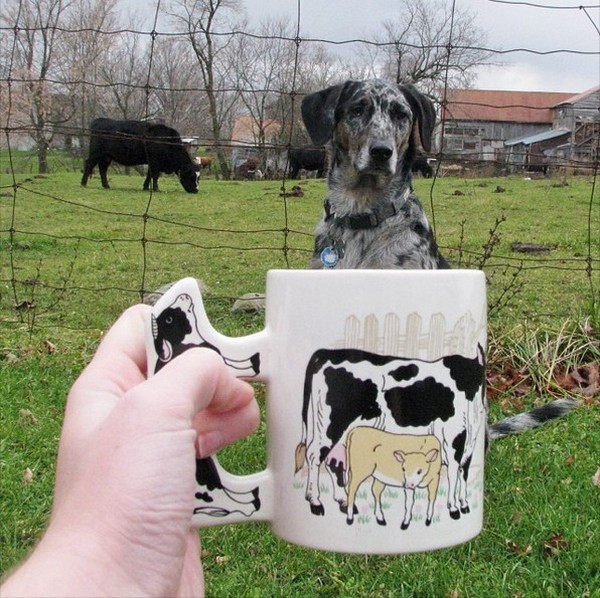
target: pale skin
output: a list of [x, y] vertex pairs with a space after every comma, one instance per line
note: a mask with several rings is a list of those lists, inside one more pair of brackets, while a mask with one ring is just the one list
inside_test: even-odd
[[214, 350], [192, 348], [162, 369], [158, 374], [147, 381], [144, 330], [150, 307], [139, 305], [128, 309], [107, 333], [95, 355], [69, 392], [59, 449], [54, 500], [49, 526], [32, 554], [1, 584], [0, 595], [4, 598], [15, 596], [204, 596], [199, 534], [190, 525], [195, 486], [195, 461], [255, 431], [259, 421], [259, 412], [251, 385], [233, 377]]

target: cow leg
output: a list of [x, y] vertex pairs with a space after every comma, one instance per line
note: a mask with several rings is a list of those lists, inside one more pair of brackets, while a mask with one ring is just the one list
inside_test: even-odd
[[380, 525], [385, 526], [387, 523], [383, 511], [381, 502], [381, 498], [385, 485], [380, 481], [374, 478], [372, 485], [372, 492], [374, 499], [374, 511], [377, 523]]
[[343, 513], [347, 513], [348, 508], [347, 497], [343, 481], [343, 472], [339, 471], [340, 466], [338, 463], [338, 472], [334, 471], [331, 465], [326, 462], [325, 467], [330, 475], [332, 484], [334, 500], [338, 503], [340, 511]]
[[144, 182], [143, 186], [143, 190], [146, 191], [148, 191], [150, 186], [151, 179], [152, 179], [151, 175], [150, 170], [148, 170], [147, 175]]
[[246, 493], [234, 493], [225, 488], [215, 488], [211, 490], [202, 489], [195, 494], [196, 502], [193, 512], [195, 514], [203, 514], [209, 516], [221, 518], [234, 513], [240, 513], [247, 517], [251, 517], [260, 507], [260, 501], [257, 488]]
[[255, 376], [260, 373], [260, 353], [255, 353], [250, 358], [239, 360], [230, 359], [223, 356], [223, 360], [227, 366], [234, 370], [237, 376], [241, 376], [250, 377]]
[[305, 498], [309, 502], [311, 513], [315, 515], [324, 515], [324, 508], [320, 500], [319, 479], [320, 455], [315, 452], [313, 442], [311, 445], [307, 445], [306, 455], [306, 459], [308, 467], [307, 481]]
[[456, 497], [459, 472], [459, 463], [450, 449], [450, 445], [447, 439], [445, 437], [442, 444], [443, 462], [447, 467], [447, 479], [448, 483], [447, 496], [447, 507], [451, 518], [456, 520], [460, 518], [460, 511], [458, 507]]
[[469, 467], [471, 458], [469, 457], [464, 464], [461, 464], [458, 471], [458, 499], [460, 511], [461, 513], [466, 514], [470, 512], [467, 496], [467, 483]]
[[460, 519], [460, 511], [458, 505], [457, 497], [459, 493], [460, 479], [460, 470], [459, 465], [452, 456], [448, 460], [447, 470], [448, 474], [448, 499], [447, 504], [449, 512], [451, 518], [456, 520]]
[[89, 177], [90, 177], [97, 162], [93, 158], [89, 157], [85, 162], [84, 166], [84, 170], [81, 182], [81, 185], [85, 187], [87, 184]]
[[103, 157], [98, 161], [98, 167], [100, 175], [103, 188], [108, 189], [110, 188], [107, 177], [107, 172], [111, 161], [109, 158]]
[[158, 172], [152, 175], [153, 189], [154, 192], [158, 192], [159, 190], [158, 183], [158, 179], [160, 175], [160, 172]]
[[431, 523], [433, 518], [435, 499], [436, 499], [439, 483], [439, 475], [430, 481], [427, 487], [428, 497], [428, 503], [426, 520], [426, 524], [428, 527]]
[[354, 475], [353, 471], [349, 469], [348, 472], [347, 497], [346, 522], [350, 525], [353, 523], [355, 511], [355, 498], [358, 488], [362, 482], [358, 477]]
[[400, 528], [405, 531], [408, 528], [411, 521], [414, 502], [415, 493], [414, 489], [404, 488], [405, 503], [404, 504], [404, 518]]

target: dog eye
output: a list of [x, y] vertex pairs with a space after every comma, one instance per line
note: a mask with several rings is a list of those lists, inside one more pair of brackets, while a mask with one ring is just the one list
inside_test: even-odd
[[391, 105], [390, 108], [389, 112], [392, 119], [397, 120], [402, 120], [407, 117], [407, 115], [404, 109], [399, 105]]
[[363, 115], [365, 110], [365, 108], [363, 104], [357, 104], [351, 107], [349, 112], [352, 117], [359, 117]]

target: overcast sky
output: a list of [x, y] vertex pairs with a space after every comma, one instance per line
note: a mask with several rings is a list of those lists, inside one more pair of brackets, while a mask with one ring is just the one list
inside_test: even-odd
[[[559, 53], [542, 56], [527, 52], [507, 53], [500, 58], [507, 64], [501, 68], [483, 68], [478, 76], [477, 87], [485, 89], [580, 92], [600, 84], [600, 35], [596, 27], [600, 27], [600, 1], [583, 2], [579, 0], [543, 0], [500, 2], [489, 0], [456, 0], [456, 7], [474, 12], [479, 26], [488, 35], [488, 47], [497, 50], [508, 50], [520, 48], [542, 52], [562, 49], [596, 53], [592, 56]], [[300, 16], [301, 35], [338, 41], [357, 38], [370, 39], [382, 22], [398, 12], [400, 4], [397, 0], [302, 0]], [[261, 16], [288, 16], [295, 21], [297, 16], [297, 0], [244, 0], [248, 15], [259, 21]], [[525, 5], [535, 4], [549, 6], [576, 7], [570, 10], [539, 8]], [[586, 7], [593, 23], [580, 8], [581, 4]]]
[[[498, 58], [505, 64], [501, 67], [487, 67], [480, 69], [475, 87], [483, 89], [538, 91], [581, 92], [600, 84], [600, 0], [483, 0], [454, 0], [458, 9], [466, 9], [475, 14], [478, 25], [487, 35], [488, 49], [506, 51], [524, 49], [529, 51], [506, 52]], [[398, 14], [401, 6], [400, 0], [300, 0], [300, 36], [336, 41], [355, 39], [372, 39], [383, 21]], [[266, 18], [288, 17], [295, 25], [298, 12], [298, 0], [242, 0], [249, 18], [254, 25]], [[146, 24], [153, 21], [157, 0], [124, 0], [128, 6], [134, 6], [139, 17], [143, 13]], [[549, 53], [557, 50], [568, 50], [580, 53]], [[332, 45], [332, 51], [339, 51], [339, 47]], [[450, 6], [453, 0], [443, 0]]]

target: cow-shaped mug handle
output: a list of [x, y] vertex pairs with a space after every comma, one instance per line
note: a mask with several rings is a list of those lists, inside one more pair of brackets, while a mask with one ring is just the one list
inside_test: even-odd
[[[146, 341], [148, 377], [152, 376], [180, 354], [193, 347], [204, 347], [217, 351], [235, 376], [250, 380], [262, 381], [266, 379], [264, 363], [261, 359], [266, 352], [266, 331], [233, 339], [217, 332], [210, 323], [204, 307], [201, 291], [196, 280], [189, 277], [176, 282], [152, 307], [151, 316], [147, 324]], [[250, 475], [240, 476], [231, 474], [220, 466], [216, 456], [196, 460], [196, 488], [192, 524], [201, 527], [249, 521], [270, 520], [272, 507], [270, 477], [267, 470]]]

